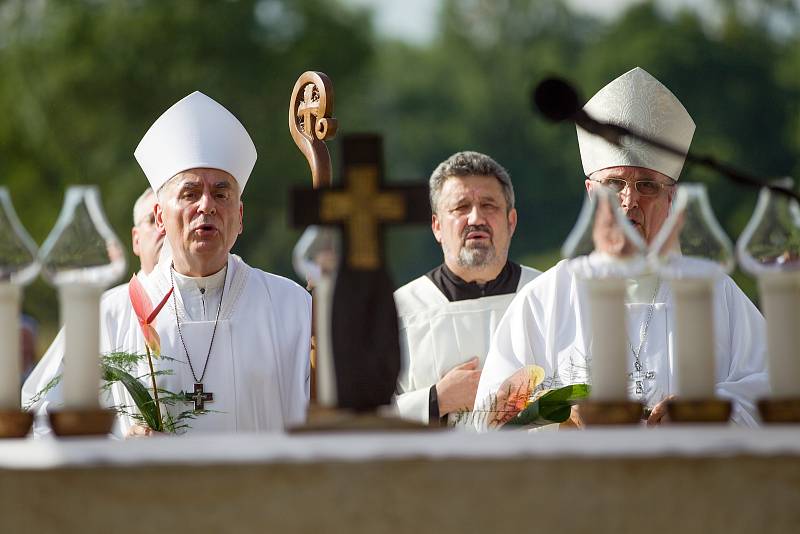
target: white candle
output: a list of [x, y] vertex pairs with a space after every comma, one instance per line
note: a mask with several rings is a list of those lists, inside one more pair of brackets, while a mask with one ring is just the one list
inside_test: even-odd
[[627, 360], [625, 294], [625, 281], [616, 279], [586, 280], [590, 306], [592, 342], [591, 347], [591, 372], [592, 382], [591, 396], [593, 400], [608, 401], [627, 400], [627, 387], [626, 372]]
[[800, 397], [800, 325], [796, 322], [800, 316], [800, 275], [796, 273], [772, 273], [759, 276], [759, 288], [767, 326], [768, 364], [771, 389], [773, 398]]
[[21, 290], [19, 286], [8, 283], [0, 283], [0, 410], [19, 410], [20, 406], [22, 361], [20, 346], [20, 304]]
[[327, 276], [321, 276], [315, 285], [313, 293], [314, 303], [314, 322], [316, 341], [316, 367], [317, 389], [317, 401], [321, 406], [333, 408], [337, 406], [337, 393], [335, 367], [333, 356], [331, 332], [331, 322], [332, 296], [335, 280]]
[[713, 279], [683, 279], [670, 281], [674, 299], [675, 343], [675, 363], [677, 378], [677, 395], [686, 399], [709, 399], [714, 397], [715, 377], [715, 356], [713, 312]]
[[59, 287], [60, 313], [65, 332], [64, 367], [62, 382], [65, 407], [73, 409], [93, 409], [99, 406], [98, 400], [101, 376], [100, 365], [100, 329], [99, 304], [103, 289], [98, 287], [80, 284]]

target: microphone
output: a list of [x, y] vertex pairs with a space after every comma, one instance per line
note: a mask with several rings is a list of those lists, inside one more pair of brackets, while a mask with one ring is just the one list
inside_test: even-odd
[[568, 120], [590, 133], [601, 137], [610, 144], [621, 147], [624, 136], [634, 139], [656, 148], [683, 158], [688, 162], [709, 168], [738, 183], [755, 187], [767, 187], [777, 193], [785, 195], [800, 201], [800, 194], [791, 189], [760, 178], [735, 168], [708, 155], [698, 155], [691, 152], [686, 152], [660, 140], [639, 133], [620, 125], [596, 120], [583, 110], [583, 105], [578, 93], [571, 84], [562, 78], [554, 77], [542, 80], [534, 89], [531, 95], [531, 106], [548, 120], [556, 123]]
[[622, 137], [632, 134], [629, 130], [619, 125], [598, 121], [586, 113], [582, 108], [581, 100], [576, 90], [566, 81], [560, 78], [553, 77], [545, 79], [534, 88], [532, 95], [532, 103], [546, 119], [556, 123], [570, 120], [589, 133], [600, 136], [609, 143], [618, 146], [622, 146]]

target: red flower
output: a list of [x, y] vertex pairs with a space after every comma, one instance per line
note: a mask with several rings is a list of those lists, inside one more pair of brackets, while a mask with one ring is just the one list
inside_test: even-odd
[[147, 293], [134, 273], [128, 286], [131, 303], [136, 314], [147, 346], [152, 354], [157, 357], [160, 353], [160, 339], [154, 327], [156, 317], [166, 303], [172, 292], [173, 288], [166, 294], [158, 305], [154, 309]]

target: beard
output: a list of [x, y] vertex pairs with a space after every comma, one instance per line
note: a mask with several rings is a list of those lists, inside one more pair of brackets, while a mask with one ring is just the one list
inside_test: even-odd
[[[494, 245], [492, 229], [487, 225], [475, 225], [473, 226], [466, 226], [462, 232], [462, 242], [457, 257], [458, 265], [462, 267], [473, 268], [481, 268], [492, 264], [496, 261], [498, 256]], [[484, 241], [470, 242], [467, 241], [467, 235], [474, 231], [486, 232], [489, 236], [488, 242]]]
[[464, 245], [459, 251], [458, 258], [458, 264], [463, 267], [484, 267], [490, 265], [495, 262], [497, 255], [493, 243], [485, 244], [482, 243], [471, 246]]

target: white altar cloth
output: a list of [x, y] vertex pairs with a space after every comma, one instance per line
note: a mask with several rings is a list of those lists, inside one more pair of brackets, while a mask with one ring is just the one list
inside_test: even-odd
[[652, 428], [597, 428], [580, 431], [542, 432], [507, 431], [482, 434], [458, 431], [425, 432], [421, 433], [279, 434], [249, 434], [184, 437], [162, 437], [120, 441], [102, 438], [30, 439], [0, 441], [0, 469], [48, 469], [68, 467], [126, 467], [156, 465], [197, 465], [303, 463], [332, 461], [357, 462], [414, 459], [440, 460], [453, 459], [556, 458], [630, 458], [669, 457], [800, 456], [800, 428], [791, 426], [756, 429], [729, 427], [674, 427]]
[[639, 533], [645, 524], [648, 534], [783, 533], [800, 531], [800, 429], [794, 426], [751, 429], [728, 427], [674, 427], [548, 432], [505, 431], [480, 435], [456, 431], [410, 433], [209, 435], [117, 441], [109, 439], [19, 440], [0, 441], [0, 532], [72, 533], [107, 532], [111, 524], [115, 534], [157, 529], [164, 532], [304, 532], [329, 534], [511, 532], [522, 530], [548, 532]]

